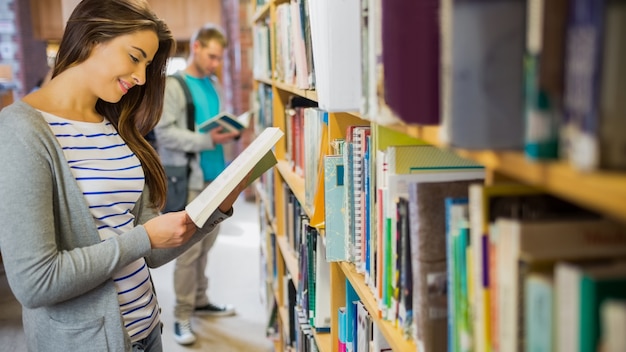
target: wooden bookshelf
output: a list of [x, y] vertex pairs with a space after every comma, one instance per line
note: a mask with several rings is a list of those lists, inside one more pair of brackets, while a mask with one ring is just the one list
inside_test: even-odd
[[[304, 179], [293, 171], [288, 161], [280, 160], [276, 166], [279, 172], [293, 193], [300, 204], [305, 205], [305, 192]], [[312, 214], [306, 209], [305, 209], [310, 216]]]
[[[626, 174], [622, 172], [597, 171], [586, 173], [575, 170], [565, 161], [536, 161], [530, 160], [520, 151], [498, 151], [490, 150], [478, 151], [453, 148], [460, 156], [477, 161], [488, 169], [508, 176], [519, 181], [544, 189], [549, 192], [621, 221], [626, 221]], [[432, 126], [399, 125], [385, 126], [423, 140], [430, 144], [445, 148], [451, 148], [440, 140], [439, 127]]]
[[[626, 222], [626, 173], [604, 171], [580, 172], [564, 161], [537, 161], [528, 159], [522, 151], [500, 150], [465, 150], [448, 145], [441, 137], [442, 128], [438, 126], [423, 126], [394, 123], [385, 127], [443, 149], [450, 149], [459, 155], [477, 162], [484, 166], [487, 171], [487, 185], [500, 177], [537, 187], [549, 193], [573, 202], [623, 223]], [[356, 271], [353, 264], [343, 263], [331, 263], [331, 332], [327, 334], [316, 334], [315, 338], [321, 351], [337, 351], [338, 328], [337, 315], [337, 308], [345, 305], [345, 278], [352, 285], [372, 317], [373, 322], [380, 330], [394, 351], [417, 351], [416, 343], [410, 339], [405, 338], [404, 333], [391, 322], [383, 319], [379, 312], [379, 305], [370, 289], [365, 283], [364, 276]], [[274, 77], [256, 79], [256, 84], [262, 83], [272, 87], [274, 115], [275, 125], [286, 130], [284, 115], [287, 103], [291, 94], [318, 102], [318, 93], [314, 90], [304, 90], [284, 82]], [[300, 203], [305, 206], [305, 179], [293, 172], [289, 161], [285, 160], [285, 145], [277, 147], [277, 155], [280, 159], [276, 168], [276, 185], [286, 185]], [[345, 125], [351, 124], [350, 119], [368, 120], [356, 112], [334, 112], [329, 114], [329, 139], [336, 138], [345, 132]], [[288, 243], [285, 236], [277, 236], [278, 258], [284, 258], [285, 268], [297, 282], [298, 276], [298, 259]], [[290, 0], [271, 0], [254, 12], [253, 22], [258, 22], [268, 19], [274, 24], [277, 20], [276, 7]], [[275, 229], [285, 222], [285, 215], [280, 213], [283, 200], [277, 199], [285, 192], [276, 188], [277, 201]], [[270, 43], [272, 53], [276, 49], [276, 33], [272, 32]], [[271, 63], [274, 68], [276, 61], [273, 53]], [[378, 125], [377, 121], [366, 121], [373, 126]], [[304, 209], [308, 216], [312, 215], [310, 209]], [[320, 229], [320, 237], [324, 235], [324, 229]]]
[[252, 21], [255, 22], [261, 21], [268, 17], [270, 9], [271, 3], [271, 1], [268, 1], [268, 2], [256, 9], [253, 16], [252, 17]]
[[[346, 278], [352, 283], [374, 318], [374, 322], [382, 331], [386, 339], [392, 344], [394, 351], [416, 351], [415, 344], [403, 338], [401, 332], [390, 324], [379, 318], [377, 305], [374, 298], [365, 285], [362, 277], [353, 270], [349, 270], [348, 264], [331, 263], [330, 277], [332, 289], [329, 293], [331, 305], [331, 333], [315, 333], [314, 337], [319, 350], [325, 352], [334, 352], [338, 350], [338, 330], [337, 311], [339, 307], [346, 305], [345, 298], [345, 286]], [[279, 160], [276, 168], [274, 204], [276, 217], [274, 222], [276, 233], [277, 260], [283, 263], [278, 265], [279, 276], [288, 272], [297, 288], [299, 275], [298, 257], [288, 242], [284, 232], [284, 222], [286, 221], [283, 184], [286, 184], [299, 203], [304, 207], [305, 203], [305, 179], [294, 172], [289, 161], [285, 160], [285, 145], [279, 142], [276, 148], [276, 155]], [[275, 77], [269, 78], [256, 77], [255, 85], [264, 84], [272, 87], [272, 101], [274, 125], [286, 130], [284, 119], [285, 109], [290, 96], [299, 96], [314, 101], [318, 101], [318, 96], [316, 90], [304, 90], [283, 82]], [[331, 113], [330, 138], [336, 138], [345, 132], [345, 126], [355, 123], [362, 123], [363, 119], [356, 112]], [[271, 28], [273, 23], [277, 20], [275, 7], [289, 0], [271, 0], [262, 6], [254, 9], [252, 22], [261, 22], [269, 19]], [[284, 308], [286, 303], [286, 297], [282, 297], [282, 292], [275, 292], [280, 308], [281, 321], [286, 321]], [[274, 33], [271, 33], [270, 52], [274, 52], [276, 46]], [[279, 291], [284, 289], [284, 282], [278, 282]], [[312, 210], [304, 208], [305, 213], [312, 217]], [[273, 68], [276, 62], [272, 53], [271, 63]], [[322, 237], [325, 230], [322, 227], [319, 231]], [[267, 214], [273, 213], [267, 209]], [[262, 194], [260, 188], [257, 193]], [[280, 332], [282, 341], [283, 332]]]
[[317, 101], [317, 94], [315, 90], [307, 90], [299, 89], [291, 85], [283, 83], [283, 82], [274, 81], [274, 86], [279, 89], [285, 92], [291, 93], [291, 94], [300, 96], [315, 101]]
[[315, 340], [318, 348], [320, 352], [329, 352], [332, 350], [330, 333], [321, 333], [315, 332], [314, 335]]
[[377, 302], [370, 289], [365, 283], [364, 276], [356, 271], [354, 264], [343, 262], [340, 265], [341, 269], [361, 299], [371, 316], [374, 322], [379, 328], [395, 352], [396, 351], [417, 351], [415, 343], [402, 337], [402, 332], [390, 322], [382, 319], [380, 316]]
[[276, 242], [279, 248], [286, 266], [287, 270], [291, 276], [294, 285], [298, 286], [299, 270], [298, 259], [296, 255], [292, 249], [285, 236], [276, 236]]
[[258, 182], [253, 186], [257, 196], [264, 206], [262, 210], [265, 216], [268, 221], [267, 225], [268, 225], [273, 233], [277, 233], [276, 224], [276, 219], [272, 216], [271, 205], [266, 194], [261, 185]]

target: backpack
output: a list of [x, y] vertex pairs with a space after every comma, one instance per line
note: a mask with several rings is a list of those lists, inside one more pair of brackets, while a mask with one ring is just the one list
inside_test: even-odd
[[[180, 85], [183, 90], [186, 101], [187, 123], [187, 128], [192, 131], [195, 131], [195, 108], [191, 94], [191, 93], [185, 81], [183, 74], [179, 71], [169, 76], [174, 78], [178, 81]], [[157, 148], [158, 142], [154, 130], [151, 130], [145, 135], [145, 139], [153, 146], [155, 150], [159, 150]], [[187, 153], [188, 159], [190, 159], [193, 155], [193, 153]]]
[[[188, 182], [191, 169], [190, 164], [195, 153], [190, 152], [186, 153], [187, 159], [187, 163], [186, 167], [180, 167], [164, 165], [165, 172], [167, 177], [167, 195], [166, 204], [163, 209], [163, 213], [174, 211], [179, 211], [184, 209], [188, 201]], [[187, 127], [190, 131], [195, 131], [195, 108], [190, 91], [180, 71], [170, 76], [177, 80], [182, 88], [186, 99]], [[158, 142], [153, 129], [145, 138], [156, 148]]]

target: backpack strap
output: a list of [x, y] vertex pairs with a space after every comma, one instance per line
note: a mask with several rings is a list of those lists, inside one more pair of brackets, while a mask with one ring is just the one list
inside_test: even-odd
[[178, 81], [183, 90], [185, 97], [186, 101], [187, 123], [187, 128], [192, 131], [195, 131], [195, 108], [189, 87], [187, 85], [183, 75], [180, 71], [179, 71], [172, 75], [173, 79], [174, 78]]
[[[191, 93], [189, 88], [186, 83], [185, 79], [181, 71], [179, 71], [170, 76], [177, 80], [183, 90], [185, 97], [186, 101], [187, 123], [187, 128], [191, 131], [195, 131], [195, 107]], [[195, 153], [187, 152], [186, 154], [188, 161], [188, 172], [190, 172], [190, 168], [189, 165]]]

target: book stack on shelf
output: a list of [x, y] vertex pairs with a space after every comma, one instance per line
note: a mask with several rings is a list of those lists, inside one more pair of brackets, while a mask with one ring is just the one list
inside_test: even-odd
[[260, 115], [265, 123], [285, 131], [284, 139], [276, 145], [277, 167], [258, 187], [267, 231], [265, 272], [267, 307], [277, 350], [314, 351], [597, 351], [626, 351], [626, 206], [625, 120], [626, 4], [623, 0], [507, 0], [499, 1], [415, 0], [270, 0], [254, 7], [254, 26], [259, 28], [255, 81]]

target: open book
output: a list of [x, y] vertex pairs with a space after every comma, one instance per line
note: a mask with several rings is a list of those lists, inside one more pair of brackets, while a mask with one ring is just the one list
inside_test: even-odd
[[277, 163], [275, 156], [272, 149], [279, 139], [283, 136], [283, 132], [277, 127], [268, 127], [245, 149], [219, 174], [217, 178], [213, 181], [191, 202], [185, 208], [189, 216], [198, 227], [202, 227], [210, 216], [231, 192], [244, 178], [250, 172], [249, 184]]
[[212, 117], [207, 120], [198, 126], [198, 130], [204, 132], [208, 132], [208, 131], [218, 127], [223, 127], [229, 132], [236, 132], [248, 127], [250, 118], [250, 111], [246, 111], [246, 112], [238, 116], [236, 116], [228, 112], [223, 111]]

